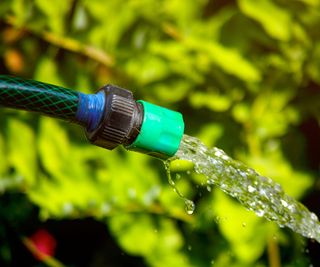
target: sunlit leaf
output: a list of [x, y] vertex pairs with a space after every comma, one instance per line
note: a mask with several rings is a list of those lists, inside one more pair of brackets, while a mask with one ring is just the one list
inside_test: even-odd
[[258, 0], [254, 1], [250, 0], [239, 0], [238, 2], [241, 9], [245, 14], [259, 22], [269, 35], [274, 38], [285, 41], [289, 40], [291, 33], [291, 16], [289, 12], [273, 3], [273, 1], [267, 0]]
[[213, 208], [217, 217], [216, 220], [218, 226], [224, 234], [224, 235], [230, 242], [237, 257], [242, 261], [246, 262], [247, 264], [254, 261], [262, 255], [264, 249], [264, 245], [269, 234], [269, 229], [265, 226], [259, 225], [260, 218], [256, 216], [253, 212], [247, 211], [236, 202], [231, 199], [221, 191], [216, 190], [213, 202]]
[[39, 152], [41, 161], [47, 172], [48, 172], [53, 176], [61, 175], [66, 167], [68, 161], [69, 153], [69, 141], [64, 130], [62, 128], [57, 122], [52, 119], [48, 118], [41, 118], [40, 129], [40, 135], [38, 139]]
[[38, 9], [39, 8], [48, 18], [48, 24], [52, 31], [56, 32], [60, 34], [64, 33], [65, 29], [64, 28], [64, 19], [66, 14], [69, 10], [70, 8], [71, 0], [67, 0], [63, 1], [55, 0], [50, 1], [49, 5], [48, 2], [44, 0], [35, 0], [35, 3]]
[[153, 252], [157, 242], [157, 236], [156, 227], [149, 216], [141, 215], [132, 216], [123, 214], [125, 215], [121, 215], [113, 217], [110, 222], [110, 226], [114, 233], [119, 239], [120, 244], [128, 251], [136, 255], [147, 255]]
[[8, 145], [9, 149], [8, 158], [9, 163], [16, 171], [17, 175], [19, 175], [28, 183], [26, 184], [32, 185], [36, 181], [37, 175], [37, 161], [36, 163], [35, 137], [34, 133], [30, 126], [23, 122], [16, 119], [13, 119], [9, 121], [7, 132], [10, 137]]
[[214, 111], [218, 111], [221, 112], [225, 111], [230, 107], [231, 103], [229, 98], [225, 96], [214, 93], [208, 93], [197, 92], [193, 93], [190, 99], [192, 105], [196, 108], [206, 107]]
[[223, 46], [217, 43], [204, 40], [203, 42], [199, 42], [196, 40], [191, 38], [186, 41], [186, 46], [193, 50], [198, 51], [205, 54], [215, 64], [220, 67], [224, 71], [230, 74], [234, 75], [243, 80], [253, 82], [261, 80], [261, 74], [258, 68], [249, 61], [244, 58], [238, 51]]
[[4, 172], [7, 168], [7, 159], [6, 154], [5, 156], [6, 150], [4, 145], [4, 141], [1, 133], [0, 136], [0, 178], [4, 173]]

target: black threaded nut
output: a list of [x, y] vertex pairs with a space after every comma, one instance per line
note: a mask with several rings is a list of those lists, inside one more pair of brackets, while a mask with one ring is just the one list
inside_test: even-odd
[[95, 130], [86, 132], [87, 136], [91, 143], [104, 148], [111, 150], [121, 144], [126, 145], [131, 144], [135, 139], [138, 134], [141, 127], [142, 119], [143, 114], [140, 105], [136, 103], [131, 92], [125, 89], [111, 85], [106, 85], [99, 90], [99, 91], [103, 90], [105, 94], [105, 109], [103, 117], [99, 125]]

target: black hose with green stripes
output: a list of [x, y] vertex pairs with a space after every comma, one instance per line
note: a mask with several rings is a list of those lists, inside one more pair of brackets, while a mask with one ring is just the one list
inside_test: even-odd
[[4, 106], [42, 113], [54, 117], [72, 121], [76, 121], [76, 116], [79, 98], [79, 93], [62, 87], [20, 78], [0, 75], [0, 104]]

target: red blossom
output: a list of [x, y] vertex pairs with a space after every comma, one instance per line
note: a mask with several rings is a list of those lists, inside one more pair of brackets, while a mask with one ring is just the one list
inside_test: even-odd
[[54, 256], [55, 252], [56, 245], [56, 241], [55, 239], [47, 230], [43, 229], [38, 229], [33, 235], [28, 238], [36, 248], [36, 253], [33, 253], [35, 257], [39, 260], [43, 260], [45, 257], [50, 256]]

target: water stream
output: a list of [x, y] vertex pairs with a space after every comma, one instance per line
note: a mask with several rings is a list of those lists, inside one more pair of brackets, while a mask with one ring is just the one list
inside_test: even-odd
[[[280, 227], [288, 227], [306, 237], [314, 239], [320, 243], [320, 224], [316, 215], [308, 210], [306, 207], [285, 193], [279, 184], [266, 177], [260, 175], [255, 171], [242, 163], [232, 159], [221, 150], [217, 148], [208, 148], [196, 138], [185, 135], [175, 156], [175, 158], [193, 162], [194, 166], [195, 172], [205, 175], [208, 184], [218, 186], [222, 191], [235, 198], [244, 206], [248, 209], [255, 212], [259, 216], [278, 223]], [[193, 212], [194, 207], [193, 202], [184, 198], [178, 191], [177, 193], [185, 199], [187, 211], [189, 214]], [[169, 181], [172, 187], [176, 186], [169, 175]]]

